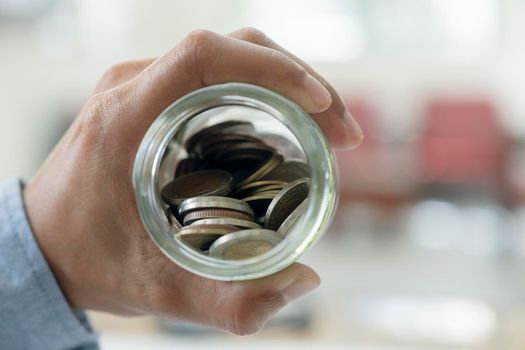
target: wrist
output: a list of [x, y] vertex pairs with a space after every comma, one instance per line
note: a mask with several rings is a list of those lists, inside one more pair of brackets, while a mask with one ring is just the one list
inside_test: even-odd
[[[65, 261], [68, 249], [59, 238], [66, 236], [57, 230], [57, 226], [53, 222], [53, 217], [64, 216], [53, 202], [52, 198], [46, 195], [46, 190], [42, 191], [39, 185], [40, 181], [38, 175], [26, 185], [23, 191], [23, 198], [25, 205], [27, 218], [31, 228], [34, 238], [66, 299], [72, 308], [79, 308], [80, 306], [74, 296], [74, 285], [67, 267], [69, 263]], [[65, 223], [63, 226], [68, 227]]]

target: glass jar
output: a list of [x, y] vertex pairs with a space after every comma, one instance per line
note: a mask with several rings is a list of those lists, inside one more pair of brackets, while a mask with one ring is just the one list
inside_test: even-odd
[[[252, 85], [240, 83], [227, 83], [204, 88], [191, 92], [176, 101], [160, 114], [147, 131], [137, 152], [132, 175], [137, 204], [142, 221], [151, 238], [167, 257], [183, 268], [201, 276], [219, 280], [244, 280], [260, 278], [280, 271], [294, 262], [325, 232], [332, 219], [337, 201], [335, 164], [332, 152], [320, 129], [307, 113], [290, 100], [270, 90]], [[184, 141], [193, 133], [205, 127], [228, 120], [247, 120], [253, 123], [258, 134], [270, 135], [272, 140], [277, 140], [276, 148], [283, 152], [292, 152], [294, 157], [301, 157], [308, 165], [310, 172], [310, 188], [305, 212], [282, 242], [269, 251], [259, 256], [242, 260], [222, 260], [201, 254], [174, 238], [174, 232], [165, 213], [166, 207], [160, 195], [160, 189], [172, 179], [176, 163], [185, 157]], [[298, 147], [294, 150], [280, 148], [279, 140], [286, 140], [285, 145]]]

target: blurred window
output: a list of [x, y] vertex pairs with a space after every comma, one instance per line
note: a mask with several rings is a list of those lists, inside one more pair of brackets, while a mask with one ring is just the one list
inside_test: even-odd
[[497, 44], [500, 31], [500, 3], [496, 0], [423, 0], [419, 1], [405, 0], [334, 0], [316, 1], [310, 0], [268, 1], [250, 0], [245, 3], [247, 23], [261, 29], [293, 52], [309, 61], [327, 62], [331, 63], [349, 61], [365, 54], [426, 54], [457, 58], [479, 58], [482, 52], [493, 49]]

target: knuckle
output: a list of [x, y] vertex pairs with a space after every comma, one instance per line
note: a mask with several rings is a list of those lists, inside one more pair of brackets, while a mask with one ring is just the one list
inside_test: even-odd
[[227, 328], [229, 331], [237, 335], [248, 335], [256, 333], [263, 327], [270, 315], [285, 305], [285, 300], [281, 293], [268, 292], [262, 294], [242, 293], [236, 297], [236, 301], [229, 318]]
[[113, 83], [111, 82], [119, 81], [125, 73], [127, 69], [130, 65], [132, 63], [128, 62], [120, 62], [109, 67], [103, 74], [100, 80], [99, 84], [103, 84], [105, 85]]
[[306, 78], [309, 74], [305, 69], [298, 65], [294, 65], [296, 66], [294, 68], [290, 70], [288, 79], [298, 88], [302, 89], [304, 86], [304, 82]]
[[[293, 63], [289, 57], [280, 51], [274, 49], [270, 49], [270, 52], [272, 59], [277, 61], [285, 65], [292, 63]], [[294, 68], [299, 68], [297, 67], [296, 67], [294, 64]]]
[[97, 94], [90, 97], [84, 108], [82, 112], [82, 117], [80, 118], [80, 122], [83, 132], [90, 134], [99, 134], [103, 131], [104, 127], [102, 126], [106, 123], [107, 113], [108, 115], [107, 106], [103, 94]]
[[199, 51], [203, 49], [208, 48], [212, 43], [216, 36], [216, 34], [210, 31], [206, 30], [194, 30], [187, 35], [183, 41], [185, 45], [185, 47], [191, 51]]
[[235, 308], [230, 317], [228, 321], [227, 330], [236, 335], [250, 335], [256, 333], [262, 326], [262, 322], [259, 322], [256, 318], [257, 316], [253, 315], [253, 311], [249, 305], [245, 305], [241, 307]]
[[92, 95], [88, 100], [81, 113], [81, 117], [79, 121], [83, 131], [91, 135], [99, 135], [110, 132], [112, 125], [116, 120], [115, 116], [118, 116], [122, 111], [126, 109], [127, 99], [126, 101], [127, 90], [123, 89], [115, 89], [111, 91], [105, 91]]
[[304, 80], [309, 74], [306, 69], [292, 60], [292, 59], [282, 52], [277, 50], [271, 49], [271, 60], [275, 63], [273, 67], [280, 67], [280, 71], [286, 80], [298, 88], [302, 88], [303, 86]]
[[242, 39], [250, 42], [261, 43], [261, 44], [265, 43], [268, 39], [267, 35], [263, 32], [258, 29], [251, 27], [245, 27], [238, 30], [238, 36]]
[[183, 41], [182, 44], [182, 52], [177, 50], [176, 55], [187, 65], [188, 70], [193, 71], [195, 75], [199, 77], [202, 81], [206, 80], [204, 76], [206, 71], [213, 62], [214, 59], [213, 54], [214, 47], [218, 41], [218, 35], [210, 31], [204, 30], [197, 30], [189, 33]]

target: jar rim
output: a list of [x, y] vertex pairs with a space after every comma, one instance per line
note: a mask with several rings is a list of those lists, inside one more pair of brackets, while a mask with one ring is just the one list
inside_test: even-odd
[[[143, 224], [150, 237], [167, 257], [180, 266], [198, 275], [219, 280], [243, 280], [259, 278], [272, 274], [283, 269], [296, 261], [323, 233], [332, 219], [337, 200], [335, 163], [333, 155], [323, 134], [317, 125], [305, 111], [292, 101], [270, 90], [254, 85], [242, 83], [225, 83], [198, 89], [176, 100], [159, 115], [147, 131], [139, 147], [133, 167], [132, 179], [137, 204]], [[192, 118], [207, 110], [228, 105], [238, 105], [257, 109], [265, 112], [283, 124], [294, 134], [304, 152], [311, 176], [309, 199], [306, 212], [283, 241], [271, 250], [257, 257], [244, 260], [221, 260], [203, 255], [171, 237], [173, 233], [166, 218], [161, 209], [162, 201], [158, 192], [158, 180], [162, 158], [171, 140], [178, 129]]]

